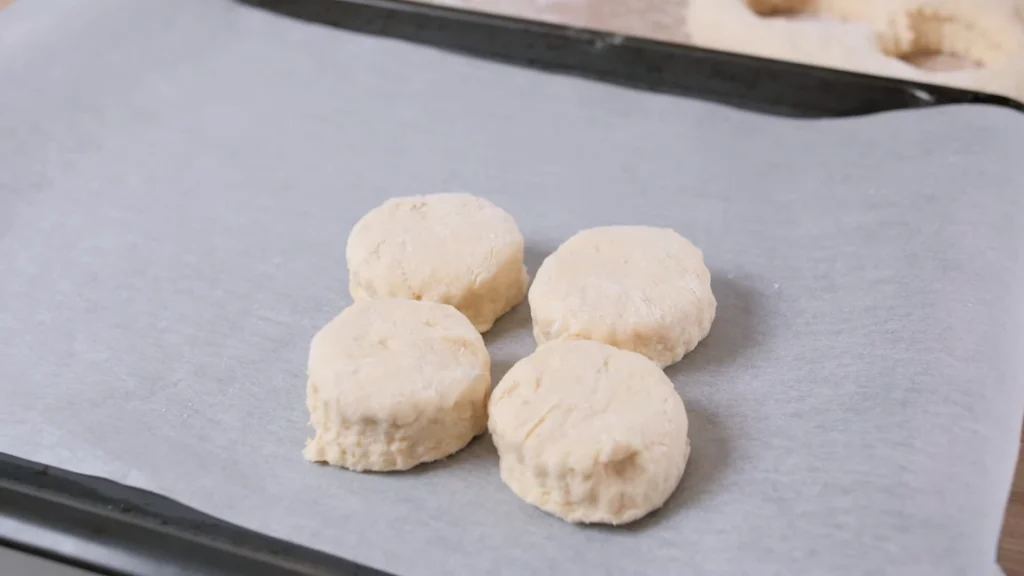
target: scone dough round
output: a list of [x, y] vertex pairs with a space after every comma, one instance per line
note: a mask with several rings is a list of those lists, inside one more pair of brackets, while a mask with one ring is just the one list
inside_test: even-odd
[[529, 291], [534, 336], [538, 344], [560, 339], [589, 339], [641, 353], [663, 367], [676, 362], [693, 349], [708, 334], [715, 315], [717, 304], [710, 285], [710, 274], [704, 263], [702, 252], [689, 241], [671, 229], [640, 226], [608, 226], [581, 231], [565, 242], [543, 262]]
[[486, 406], [490, 390], [490, 359], [481, 335], [463, 315], [450, 305], [397, 299], [358, 301], [338, 315], [315, 335], [311, 344], [308, 367], [307, 406], [316, 435], [306, 443], [304, 458], [356, 470], [384, 471], [403, 470], [453, 454], [486, 429]]
[[466, 315], [480, 333], [487, 331], [497, 319], [523, 300], [529, 281], [524, 262], [524, 239], [511, 215], [484, 199], [461, 192], [390, 199], [364, 216], [354, 227], [348, 239], [346, 254], [350, 279], [350, 291], [354, 300], [385, 298], [401, 298], [450, 304]]
[[522, 499], [569, 522], [620, 524], [631, 522], [661, 507], [679, 485], [689, 454], [688, 421], [683, 402], [665, 373], [645, 356], [592, 341], [558, 341], [541, 346], [530, 356], [513, 365], [493, 391], [489, 405], [489, 430], [499, 455], [501, 479]]

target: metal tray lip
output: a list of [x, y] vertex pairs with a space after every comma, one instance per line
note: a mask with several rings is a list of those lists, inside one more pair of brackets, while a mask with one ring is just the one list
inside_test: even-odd
[[[616, 81], [614, 74], [627, 72], [622, 64], [650, 57], [663, 66], [690, 67], [699, 81], [701, 73], [717, 75], [718, 86], [704, 86], [706, 99], [772, 112], [771, 105], [763, 106], [765, 83], [743, 86], [744, 80], [757, 82], [759, 74], [798, 98], [775, 112], [791, 116], [832, 117], [947, 104], [989, 104], [1024, 112], [1024, 104], [1009, 98], [964, 90], [814, 67], [615, 34], [401, 0], [235, 0], [294, 17], [506, 61], [510, 60], [531, 66], [594, 78], [594, 70], [573, 71], [570, 61], [543, 61], [543, 55], [561, 50], [586, 65], [611, 57], [613, 65], [600, 69], [597, 79], [665, 93], [702, 96], [667, 79], [668, 83], [644, 85], [643, 77]], [[387, 572], [230, 524], [157, 494], [101, 478], [83, 475], [0, 452], [0, 545], [103, 574], [149, 575], [182, 558], [189, 559], [189, 573], [197, 576], [244, 573], [294, 575], [340, 574], [388, 576]], [[497, 54], [482, 54], [459, 42], [459, 27], [485, 37], [500, 33], [540, 45], [541, 61], [530, 61], [519, 44]], [[51, 534], [83, 544], [71, 550], [54, 547]], [[414, 34], [418, 28], [436, 33], [435, 40]], [[842, 106], [829, 105], [837, 95]], [[795, 92], [815, 88], [802, 96]], [[96, 551], [110, 552], [98, 558]]]
[[[188, 573], [199, 576], [228, 574], [389, 576], [385, 572], [345, 559], [246, 529], [205, 514], [161, 495], [98, 477], [84, 475], [0, 452], [0, 545], [103, 574], [144, 575], [158, 572], [169, 562], [183, 558], [188, 560]], [[72, 548], [49, 544], [54, 536], [75, 544]]]
[[620, 34], [408, 0], [234, 0], [305, 21], [417, 43], [468, 55], [578, 76], [650, 91], [695, 97], [760, 112], [799, 117], [839, 117], [950, 104], [987, 104], [1024, 112], [1024, 104], [1006, 96], [894, 78], [819, 67]]

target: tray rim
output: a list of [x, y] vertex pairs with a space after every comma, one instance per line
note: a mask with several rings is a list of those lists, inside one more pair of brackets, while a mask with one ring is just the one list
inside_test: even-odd
[[661, 93], [702, 99], [765, 113], [798, 117], [841, 117], [952, 104], [989, 104], [1024, 112], [1024, 103], [1005, 96], [901, 79], [819, 67], [620, 34], [408, 0], [234, 0], [239, 3], [260, 8], [308, 22], [416, 43], [467, 55]]
[[[405, 0], [233, 0], [241, 4], [262, 8], [287, 16], [354, 31], [403, 40], [475, 56], [657, 92], [698, 98], [757, 111], [797, 117], [838, 117], [951, 104], [995, 105], [1024, 112], [1024, 104], [1003, 96], [766, 59], [629, 36]], [[191, 575], [247, 574], [389, 576], [387, 572], [228, 523], [160, 495], [98, 477], [84, 475], [0, 452], [0, 545], [101, 574], [144, 575], [161, 572], [170, 564], [187, 558]], [[677, 73], [690, 72], [682, 81]]]
[[234, 525], [152, 492], [128, 486], [106, 479], [77, 473], [0, 452], [0, 545], [9, 548], [98, 573], [133, 576], [163, 573], [167, 565], [181, 559], [188, 560], [188, 573], [199, 576], [232, 574], [298, 576], [316, 575], [387, 576], [391, 574], [355, 562]]

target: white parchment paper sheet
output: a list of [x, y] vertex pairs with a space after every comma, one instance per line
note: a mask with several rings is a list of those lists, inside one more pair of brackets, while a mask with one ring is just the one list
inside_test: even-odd
[[[945, 108], [842, 120], [800, 121], [760, 116], [687, 99], [650, 94], [469, 59], [421, 47], [296, 22], [222, 0], [39, 0], [14, 3], [0, 18], [0, 451], [157, 491], [224, 519], [401, 574], [828, 574], [973, 575], [996, 573], [995, 549], [1018, 446], [1024, 398], [1019, 360], [1024, 117], [1013, 111], [981, 107]], [[568, 526], [520, 502], [500, 483], [493, 448], [486, 437], [445, 462], [398, 475], [362, 475], [305, 464], [304, 368], [309, 337], [348, 302], [343, 244], [358, 216], [389, 196], [461, 189], [488, 197], [514, 214], [527, 238], [530, 268], [579, 228], [617, 222], [672, 226], [704, 248], [720, 309], [711, 336], [670, 373], [691, 412], [693, 457], [681, 487], [663, 511], [632, 527], [617, 530]], [[496, 377], [533, 348], [525, 304], [504, 319], [488, 337]]]

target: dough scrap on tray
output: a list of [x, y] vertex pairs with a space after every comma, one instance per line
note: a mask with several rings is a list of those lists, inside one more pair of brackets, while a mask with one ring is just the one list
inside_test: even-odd
[[[687, 10], [687, 28], [691, 42], [698, 46], [811, 65], [1000, 94], [1024, 101], [1024, 22], [1017, 16], [1024, 5], [1004, 0], [977, 1], [973, 0], [691, 0]], [[916, 66], [908, 61], [922, 54], [939, 54], [957, 58], [971, 65], [961, 69], [928, 69]]]

